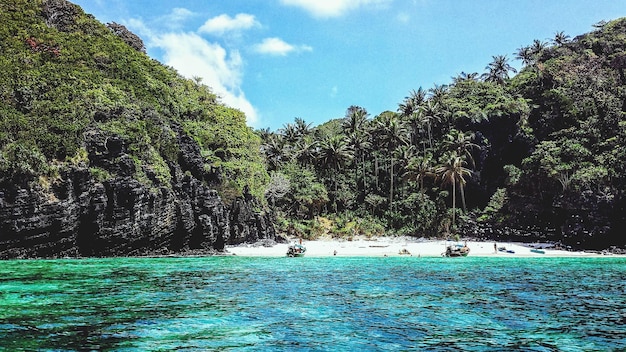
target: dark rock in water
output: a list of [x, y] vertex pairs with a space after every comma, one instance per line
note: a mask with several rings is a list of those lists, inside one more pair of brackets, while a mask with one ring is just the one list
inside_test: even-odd
[[181, 142], [189, 144], [187, 148], [182, 148], [180, 159], [186, 162], [169, 164], [172, 180], [170, 186], [148, 186], [133, 178], [135, 164], [125, 152], [124, 140], [93, 131], [86, 136], [90, 163], [117, 176], [102, 182], [97, 182], [86, 167], [76, 167], [63, 172], [59, 180], [46, 189], [34, 182], [31, 188], [4, 185], [0, 190], [0, 258], [15, 258], [101, 256], [118, 256], [208, 254], [223, 251], [225, 245], [276, 239], [272, 221], [252, 196], [247, 193], [226, 206], [216, 191], [208, 187], [208, 181], [217, 181], [217, 175], [209, 173], [201, 174], [197, 164], [199, 152], [188, 140]]

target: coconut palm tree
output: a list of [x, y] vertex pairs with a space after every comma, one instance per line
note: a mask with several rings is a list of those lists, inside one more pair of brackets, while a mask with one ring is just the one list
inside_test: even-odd
[[313, 165], [317, 157], [319, 143], [310, 135], [306, 135], [298, 140], [298, 141], [293, 148], [293, 158], [297, 160], [300, 165], [304, 166], [309, 165]]
[[466, 158], [473, 167], [475, 164], [471, 151], [479, 147], [478, 145], [472, 142], [475, 138], [475, 134], [471, 131], [463, 132], [455, 129], [451, 129], [448, 134], [446, 134], [444, 143], [448, 150], [463, 158]]
[[569, 42], [570, 36], [565, 34], [563, 31], [559, 31], [561, 32], [556, 32], [553, 41], [553, 43], [558, 46], [561, 46]]
[[354, 151], [355, 161], [355, 168], [354, 179], [355, 185], [358, 190], [358, 174], [360, 169], [362, 169], [362, 177], [364, 188], [366, 184], [365, 153], [371, 146], [368, 128], [368, 119], [369, 115], [365, 108], [357, 106], [352, 106], [347, 109], [345, 118], [342, 122], [342, 125], [345, 135], [346, 133], [348, 146]]
[[349, 146], [344, 135], [336, 135], [330, 136], [321, 141], [319, 145], [319, 149], [318, 160], [322, 169], [326, 174], [327, 178], [333, 183], [333, 201], [336, 212], [337, 209], [337, 203], [338, 181], [334, 173], [338, 173], [353, 159], [354, 155], [353, 151]]
[[297, 130], [296, 125], [289, 123], [286, 124], [282, 126], [284, 127], [278, 131], [282, 136], [285, 142], [292, 145], [296, 143], [300, 136]]
[[389, 205], [391, 209], [394, 196], [394, 185], [395, 163], [395, 151], [399, 146], [408, 144], [409, 139], [408, 130], [405, 124], [399, 118], [398, 114], [391, 112], [386, 112], [378, 122], [379, 128], [381, 132], [380, 138], [382, 143], [386, 146], [387, 152], [390, 158], [390, 177], [389, 200]]
[[523, 64], [523, 65], [527, 66], [533, 64], [535, 61], [535, 55], [533, 54], [533, 50], [528, 46], [518, 48], [516, 54], [516, 58], [521, 60]]
[[453, 79], [453, 84], [455, 85], [465, 81], [477, 81], [480, 75], [476, 72], [470, 73], [466, 73], [462, 71], [462, 72], [455, 77], [451, 78]]
[[348, 108], [346, 112], [345, 116], [342, 122], [342, 127], [346, 134], [362, 131], [364, 128], [369, 116], [367, 110], [361, 107], [352, 105]]
[[417, 116], [418, 123], [426, 129], [428, 138], [429, 146], [432, 150], [433, 145], [432, 142], [432, 125], [439, 121], [441, 115], [439, 107], [437, 103], [430, 99], [427, 103], [422, 105]]
[[434, 176], [434, 171], [432, 165], [432, 155], [429, 154], [424, 156], [417, 156], [411, 159], [406, 167], [407, 171], [405, 172], [404, 176], [407, 180], [415, 182], [419, 185], [419, 189], [422, 194], [425, 190], [424, 186], [424, 182], [426, 178]]
[[535, 39], [530, 47], [531, 52], [535, 59], [539, 56], [544, 49], [546, 49], [547, 45], [546, 43], [541, 41], [537, 39]]
[[403, 102], [399, 105], [398, 110], [403, 116], [408, 118], [412, 116], [419, 108], [421, 104], [425, 101], [427, 93], [421, 86], [417, 91], [412, 89], [409, 96], [404, 98]]
[[445, 157], [445, 162], [437, 167], [436, 173], [441, 181], [442, 187], [448, 184], [452, 185], [452, 203], [453, 207], [452, 218], [452, 225], [454, 228], [456, 209], [456, 187], [458, 184], [463, 203], [464, 201], [464, 187], [466, 183], [465, 176], [471, 175], [471, 171], [463, 166], [465, 163], [462, 158], [453, 153]]
[[499, 55], [497, 56], [493, 56], [493, 61], [486, 66], [486, 70], [489, 71], [482, 75], [485, 81], [492, 82], [499, 84], [504, 84], [509, 77], [509, 71], [516, 73], [517, 71], [515, 68], [508, 64], [508, 58], [504, 55]]
[[283, 163], [285, 158], [284, 153], [284, 144], [282, 138], [278, 135], [272, 135], [262, 146], [262, 151], [265, 157], [268, 167], [270, 171], [279, 169]]

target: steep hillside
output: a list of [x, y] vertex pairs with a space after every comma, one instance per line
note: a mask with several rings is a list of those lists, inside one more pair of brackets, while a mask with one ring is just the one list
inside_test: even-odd
[[175, 71], [146, 56], [141, 39], [120, 25], [112, 23], [105, 26], [83, 12], [81, 8], [64, 0], [10, 0], [0, 3], [0, 148], [0, 257], [79, 255], [118, 255], [199, 250], [221, 250], [226, 242], [236, 242], [274, 236], [273, 228], [256, 200], [268, 178], [259, 150], [260, 140], [245, 123], [245, 116], [240, 111], [224, 106], [208, 87], [182, 77]]

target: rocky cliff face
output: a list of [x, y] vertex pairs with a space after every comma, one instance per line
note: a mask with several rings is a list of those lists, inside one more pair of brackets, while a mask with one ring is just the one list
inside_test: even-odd
[[58, 180], [45, 187], [39, 182], [31, 182], [29, 187], [4, 185], [0, 190], [0, 258], [107, 256], [216, 253], [224, 250], [225, 245], [275, 238], [275, 232], [269, 217], [262, 211], [254, 198], [246, 192], [229, 205], [225, 205], [215, 190], [211, 189], [209, 182], [219, 180], [219, 174], [202, 172], [200, 151], [190, 138], [179, 133], [180, 161], [169, 165], [172, 178], [170, 185], [157, 187], [144, 184], [133, 178], [136, 166], [126, 153], [123, 139], [97, 131], [91, 131], [86, 134], [86, 148], [89, 154], [89, 167], [98, 167], [116, 176], [101, 182], [96, 181], [87, 165], [71, 167], [62, 171]]

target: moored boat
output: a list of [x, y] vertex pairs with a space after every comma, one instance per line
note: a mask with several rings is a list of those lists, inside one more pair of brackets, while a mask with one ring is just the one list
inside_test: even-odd
[[470, 249], [465, 245], [455, 244], [457, 245], [453, 245], [447, 246], [446, 251], [444, 254], [447, 257], [465, 257], [469, 255]]
[[300, 244], [293, 244], [288, 247], [287, 254], [288, 257], [303, 257], [306, 251], [306, 247], [304, 245]]

